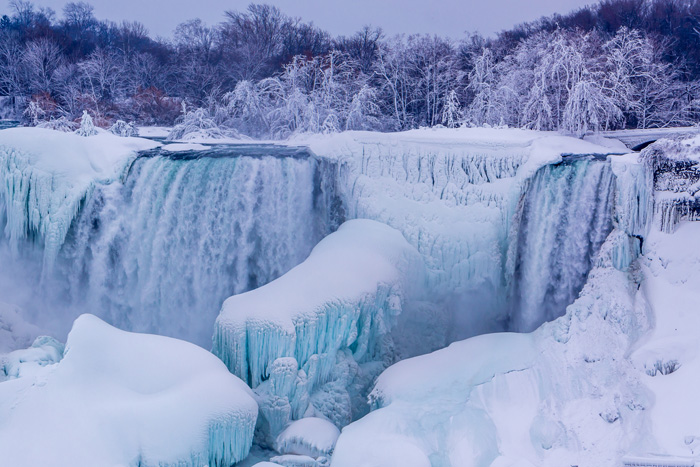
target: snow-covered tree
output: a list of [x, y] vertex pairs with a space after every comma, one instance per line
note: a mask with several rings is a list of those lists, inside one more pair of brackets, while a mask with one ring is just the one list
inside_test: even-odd
[[138, 136], [138, 131], [132, 121], [128, 123], [122, 120], [118, 120], [108, 129], [111, 133], [121, 137], [134, 137]]
[[379, 117], [381, 111], [377, 103], [377, 91], [369, 85], [365, 84], [360, 89], [353, 97], [348, 111], [345, 130], [377, 130], [380, 126]]
[[566, 106], [562, 125], [563, 129], [580, 137], [584, 136], [589, 130], [595, 132], [609, 129], [623, 118], [622, 112], [618, 107], [614, 99], [606, 94], [600, 85], [600, 80], [589, 78], [578, 81], [569, 95]]
[[450, 128], [454, 128], [461, 125], [463, 119], [461, 105], [456, 92], [453, 88], [445, 97], [445, 101], [443, 105], [442, 124]]
[[76, 132], [77, 135], [85, 137], [93, 136], [99, 134], [93, 122], [93, 120], [89, 113], [85, 110], [82, 115], [80, 127]]

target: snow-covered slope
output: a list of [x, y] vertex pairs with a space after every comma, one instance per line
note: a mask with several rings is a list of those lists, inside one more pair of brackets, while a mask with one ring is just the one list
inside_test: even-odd
[[32, 365], [31, 371], [20, 369], [11, 373], [19, 378], [0, 383], [0, 450], [3, 465], [25, 467], [42, 465], [79, 467], [110, 466], [176, 466], [229, 465], [245, 457], [251, 445], [257, 414], [257, 406], [248, 387], [228, 372], [223, 364], [208, 352], [189, 343], [159, 336], [129, 333], [115, 329], [91, 315], [83, 315], [77, 319], [69, 336], [62, 359], [56, 364], [50, 343], [36, 344], [32, 353], [24, 352], [14, 367]]

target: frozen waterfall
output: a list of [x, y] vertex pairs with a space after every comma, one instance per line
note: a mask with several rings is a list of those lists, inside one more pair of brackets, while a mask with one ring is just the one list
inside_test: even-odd
[[514, 226], [515, 269], [512, 284], [512, 302], [511, 329], [520, 332], [530, 332], [541, 324], [564, 314], [566, 307], [575, 300], [584, 285], [598, 251], [612, 229], [612, 209], [614, 201], [614, 176], [608, 161], [588, 157], [545, 166], [537, 172], [523, 196], [518, 215], [520, 222]]
[[[57, 304], [66, 309], [55, 318], [67, 323], [81, 311], [93, 311], [119, 328], [170, 335], [193, 341], [208, 348], [216, 315], [225, 297], [261, 286], [278, 277], [303, 260], [319, 240], [337, 227], [336, 217], [343, 217], [334, 198], [332, 164], [314, 159], [307, 151], [258, 145], [251, 147], [216, 147], [203, 152], [172, 153], [156, 150], [136, 158], [123, 182], [98, 185], [82, 206], [66, 237], [53, 270], [46, 273], [39, 298], [45, 303], [50, 302], [53, 315]], [[35, 296], [29, 309], [42, 309]], [[53, 317], [41, 316], [42, 323]]]

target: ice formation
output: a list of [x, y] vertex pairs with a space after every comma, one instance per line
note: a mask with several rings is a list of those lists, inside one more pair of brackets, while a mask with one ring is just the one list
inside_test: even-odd
[[[72, 214], [58, 217], [48, 206], [47, 230], [60, 231], [55, 242], [47, 242], [43, 255], [51, 258], [52, 268], [43, 267], [44, 282], [22, 297], [16, 297], [42, 269], [41, 263], [32, 269], [27, 246], [15, 263], [16, 272], [20, 267], [30, 269], [2, 282], [9, 284], [20, 282], [20, 286], [8, 287], [7, 296], [12, 297], [36, 319], [46, 323], [56, 332], [65, 333], [60, 323], [68, 323], [81, 311], [93, 311], [113, 324], [126, 329], [164, 334], [208, 345], [217, 311], [225, 298], [269, 282], [302, 261], [318, 241], [337, 226], [342, 215], [334, 204], [334, 178], [331, 164], [313, 158], [306, 151], [260, 145], [252, 147], [180, 147], [151, 151], [133, 162], [122, 180], [96, 184], [92, 178], [64, 198], [57, 190], [66, 190], [80, 180], [74, 173], [52, 182], [55, 190], [46, 194], [47, 199], [63, 199]], [[8, 229], [19, 223], [14, 217], [32, 220], [31, 213], [20, 212], [9, 217]], [[68, 152], [71, 141], [55, 143], [63, 152]], [[23, 226], [15, 236], [10, 229], [10, 242], [27, 229]], [[111, 137], [109, 144], [132, 139]], [[24, 169], [15, 173], [18, 178], [32, 172]], [[7, 142], [24, 149], [25, 141]], [[103, 157], [101, 151], [92, 155], [86, 148], [87, 157]], [[49, 316], [38, 314], [49, 307], [53, 310]], [[103, 137], [78, 138], [80, 143]], [[54, 157], [44, 150], [43, 158]], [[20, 199], [11, 202], [26, 206]]]
[[341, 428], [366, 410], [366, 390], [378, 373], [394, 359], [391, 331], [406, 302], [422, 298], [426, 281], [424, 264], [419, 254], [396, 230], [374, 221], [357, 219], [347, 222], [317, 245], [305, 261], [278, 279], [262, 287], [227, 299], [217, 320], [214, 337], [214, 353], [224, 361], [232, 372], [247, 382], [256, 392], [264, 422], [263, 432], [274, 439], [292, 420], [310, 416], [326, 417]]
[[275, 444], [275, 449], [279, 452], [283, 454], [306, 455], [315, 458], [322, 456], [328, 457], [332, 452], [340, 432], [336, 426], [326, 419], [315, 417], [308, 417], [293, 422], [278, 435]]
[[0, 136], [0, 232], [7, 240], [16, 255], [23, 241], [36, 238], [43, 244], [43, 262], [50, 267], [62, 246], [73, 220], [97, 183], [112, 181], [120, 177], [127, 164], [137, 156], [137, 152], [158, 145], [150, 141], [132, 138], [119, 138], [106, 132], [90, 138], [82, 138], [77, 135], [44, 129], [28, 128], [16, 128], [1, 131]]
[[[342, 430], [332, 461], [332, 466], [511, 466], [692, 465], [697, 458], [700, 413], [696, 413], [693, 388], [698, 384], [698, 358], [696, 305], [700, 300], [700, 255], [694, 245], [700, 233], [700, 224], [678, 218], [675, 233], [670, 236], [660, 204], [668, 203], [666, 179], [676, 180], [675, 186], [686, 187], [694, 176], [675, 164], [659, 169], [649, 164], [650, 157], [657, 161], [676, 157], [678, 144], [693, 145], [691, 140], [679, 143], [659, 142], [641, 154], [608, 158], [614, 177], [614, 210], [611, 230], [594, 261], [589, 277], [578, 299], [568, 307], [565, 315], [528, 334], [493, 334], [468, 339], [431, 354], [399, 362], [383, 372], [370, 396], [373, 412]], [[675, 199], [683, 204], [683, 194]]]
[[[159, 336], [129, 333], [115, 329], [90, 314], [76, 319], [61, 359], [0, 384], [0, 451], [5, 465], [64, 465], [92, 467], [98, 465], [153, 466], [227, 466], [244, 458], [250, 449], [257, 415], [257, 406], [248, 387], [229, 372], [223, 364], [208, 352], [189, 343]], [[49, 341], [34, 348], [51, 347]]]
[[[486, 129], [462, 129], [418, 130], [395, 134], [353, 132], [305, 141], [316, 154], [337, 161], [340, 167], [339, 181], [349, 218], [371, 218], [396, 228], [423, 256], [429, 269], [429, 278], [433, 299], [441, 302], [428, 318], [432, 326], [413, 326], [409, 331], [421, 336], [403, 354], [409, 356], [434, 350], [460, 338], [517, 327], [521, 321], [530, 329], [561, 314], [583, 285], [590, 261], [605, 235], [610, 174], [604, 161], [589, 160], [591, 156], [618, 153], [620, 148], [610, 148], [571, 138], [533, 131]], [[560, 278], [569, 291], [561, 297], [546, 296], [537, 301], [534, 290], [512, 290], [512, 277], [521, 259], [525, 261], [538, 254], [526, 242], [518, 248], [517, 224], [522, 196], [529, 190], [536, 201], [551, 199], [547, 208], [541, 207], [541, 217], [548, 217], [550, 233], [556, 234], [551, 243], [532, 245], [547, 249], [542, 256], [551, 258], [551, 268], [560, 267], [573, 278]], [[590, 237], [569, 245], [573, 263], [566, 263], [562, 249], [562, 229]], [[522, 319], [512, 301], [514, 295], [530, 298], [530, 317]], [[582, 217], [569, 221], [572, 212], [598, 213], [599, 223], [588, 225]], [[560, 281], [555, 270], [531, 285], [535, 289], [544, 281]], [[556, 169], [542, 168], [565, 159], [576, 159]], [[562, 194], [573, 194], [567, 199], [551, 200], [557, 189]], [[577, 193], [580, 185], [592, 186], [586, 193]], [[547, 303], [553, 297], [558, 303]]]

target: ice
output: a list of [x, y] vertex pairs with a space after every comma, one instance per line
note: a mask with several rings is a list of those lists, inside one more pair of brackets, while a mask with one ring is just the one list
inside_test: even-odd
[[325, 467], [329, 465], [326, 458], [315, 459], [309, 456], [301, 455], [283, 455], [279, 456], [271, 457], [272, 465], [280, 465], [284, 467]]
[[661, 140], [648, 147], [641, 153], [640, 158], [654, 175], [654, 189], [656, 190], [654, 206], [655, 216], [660, 227], [663, 232], [672, 233], [678, 223], [682, 220], [700, 220], [700, 135], [692, 138], [673, 140]]
[[138, 151], [155, 147], [158, 143], [136, 138], [121, 138], [104, 131], [95, 137], [84, 138], [75, 134], [35, 128], [15, 128], [0, 131], [0, 226], [16, 254], [24, 239], [36, 237], [44, 244], [44, 262], [47, 267], [51, 266], [81, 205], [90, 194], [96, 183], [115, 180], [121, 176], [128, 163], [134, 159]]
[[70, 466], [123, 465], [168, 466], [230, 465], [245, 457], [251, 445], [257, 414], [257, 406], [248, 387], [228, 372], [225, 366], [208, 352], [191, 344], [165, 337], [124, 332], [110, 326], [91, 315], [83, 315], [77, 319], [68, 338], [63, 358], [56, 363], [47, 361], [44, 366], [18, 378], [0, 383], [0, 449], [4, 464], [20, 466], [39, 465]]
[[266, 424], [265, 431], [273, 438], [285, 428], [289, 421], [316, 414], [330, 419], [341, 427], [363, 412], [365, 391], [376, 375], [394, 359], [391, 332], [404, 304], [425, 292], [425, 268], [421, 257], [396, 230], [374, 221], [358, 219], [347, 222], [317, 245], [305, 261], [280, 278], [262, 287], [227, 299], [216, 322], [213, 351], [225, 362], [231, 371], [255, 389]]
[[37, 370], [41, 368], [58, 362], [63, 358], [65, 346], [61, 343], [50, 337], [46, 336], [39, 336], [28, 349], [24, 349], [16, 350], [5, 355], [0, 355], [0, 381], [8, 379], [14, 379], [36, 374]]

